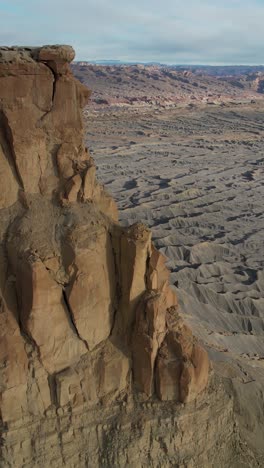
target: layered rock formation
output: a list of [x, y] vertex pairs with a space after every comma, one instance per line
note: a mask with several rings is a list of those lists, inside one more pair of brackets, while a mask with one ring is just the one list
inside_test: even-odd
[[[0, 155], [1, 193], [0, 309], [1, 331], [0, 353], [1, 431], [1, 466], [18, 467], [53, 466], [85, 467], [144, 466], [215, 466], [212, 462], [217, 445], [225, 448], [219, 459], [222, 467], [231, 460], [239, 462], [238, 438], [232, 411], [233, 403], [216, 377], [212, 376], [208, 387], [209, 365], [207, 354], [180, 317], [175, 294], [169, 285], [169, 277], [164, 258], [152, 245], [150, 231], [140, 223], [124, 229], [118, 225], [116, 204], [96, 181], [94, 163], [83, 143], [82, 109], [89, 96], [89, 91], [72, 77], [68, 64], [74, 58], [74, 50], [65, 46], [47, 46], [40, 48], [0, 48]], [[208, 431], [209, 417], [214, 427]], [[209, 412], [212, 403], [215, 412]]]
[[[181, 107], [196, 107], [202, 105], [214, 105], [221, 104], [227, 106], [235, 102], [237, 104], [254, 100], [261, 102], [263, 98], [260, 94], [263, 87], [263, 78], [255, 82], [256, 74], [254, 78], [249, 75], [240, 76], [232, 76], [238, 71], [229, 67], [228, 72], [222, 67], [204, 67], [200, 70], [196, 67], [178, 67], [162, 65], [124, 64], [113, 65], [93, 64], [86, 62], [76, 62], [71, 65], [75, 76], [83, 83], [89, 85], [93, 91], [91, 98], [91, 104], [88, 116], [92, 111], [108, 112], [111, 108], [111, 114], [121, 110], [125, 111], [147, 113], [154, 109], [159, 111]], [[249, 72], [245, 68], [241, 67], [242, 73]], [[221, 79], [216, 76], [226, 73]]]

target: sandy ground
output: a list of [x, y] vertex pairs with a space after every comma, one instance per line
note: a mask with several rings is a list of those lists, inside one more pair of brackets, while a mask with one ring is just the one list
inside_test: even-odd
[[176, 286], [183, 314], [197, 334], [210, 348], [243, 360], [254, 361], [254, 366], [263, 367], [264, 349], [264, 218], [263, 210], [264, 184], [264, 112], [257, 105], [225, 107], [208, 106], [195, 109], [162, 110], [145, 113], [123, 109], [86, 114], [87, 130], [87, 142], [98, 167], [98, 176], [118, 203], [121, 223], [128, 225], [140, 219], [152, 228], [155, 243], [168, 258], [168, 264], [172, 271], [172, 283]]

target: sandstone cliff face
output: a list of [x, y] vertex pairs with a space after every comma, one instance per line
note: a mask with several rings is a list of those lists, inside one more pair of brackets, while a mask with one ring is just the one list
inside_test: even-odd
[[[164, 258], [151, 244], [151, 232], [139, 223], [127, 229], [118, 226], [116, 205], [96, 180], [94, 162], [83, 144], [82, 109], [89, 96], [89, 91], [72, 77], [68, 64], [74, 58], [74, 51], [68, 46], [46, 46], [41, 48], [0, 48], [0, 165], [1, 183], [0, 308], [1, 332], [0, 351], [1, 466], [11, 467], [60, 466], [78, 467], [115, 466], [216, 466], [211, 462], [217, 437], [219, 446], [226, 446], [221, 458], [222, 467], [233, 456], [236, 437], [232, 412], [232, 402], [214, 376], [208, 389], [209, 363], [207, 354], [180, 317], [175, 294], [169, 285], [169, 277]], [[207, 430], [209, 414], [208, 406], [213, 402], [215, 407], [210, 435]], [[206, 431], [206, 444], [200, 431]], [[217, 391], [213, 399], [212, 384]]]

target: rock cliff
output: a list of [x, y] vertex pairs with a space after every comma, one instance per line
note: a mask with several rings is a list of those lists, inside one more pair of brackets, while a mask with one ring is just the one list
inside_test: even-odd
[[39, 48], [0, 48], [0, 168], [1, 180], [0, 203], [1, 214], [0, 225], [0, 352], [1, 466], [12, 467], [123, 467], [163, 466], [194, 467], [216, 466], [213, 461], [218, 447], [225, 449], [219, 457], [219, 466], [235, 466], [239, 459], [238, 440], [233, 412], [233, 403], [219, 378], [211, 373], [207, 353], [181, 319], [174, 290], [169, 285], [169, 275], [164, 258], [152, 244], [150, 231], [141, 223], [124, 229], [117, 223], [118, 215], [115, 203], [96, 179], [94, 162], [83, 143], [82, 110], [89, 97], [89, 90], [72, 77], [69, 64], [74, 57], [73, 48], [66, 46], [46, 46]]

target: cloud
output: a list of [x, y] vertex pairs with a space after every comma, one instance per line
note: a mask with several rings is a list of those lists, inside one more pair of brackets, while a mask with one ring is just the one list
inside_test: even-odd
[[78, 60], [101, 59], [115, 59], [137, 61], [149, 61], [153, 60], [170, 63], [239, 63], [250, 64], [263, 63], [264, 21], [264, 3], [260, 0], [189, 0], [136, 0], [132, 2], [127, 0], [62, 0], [11, 0], [7, 1], [0, 0], [0, 42], [7, 45], [18, 44], [30, 44], [37, 45], [51, 43], [70, 43], [75, 47]]

